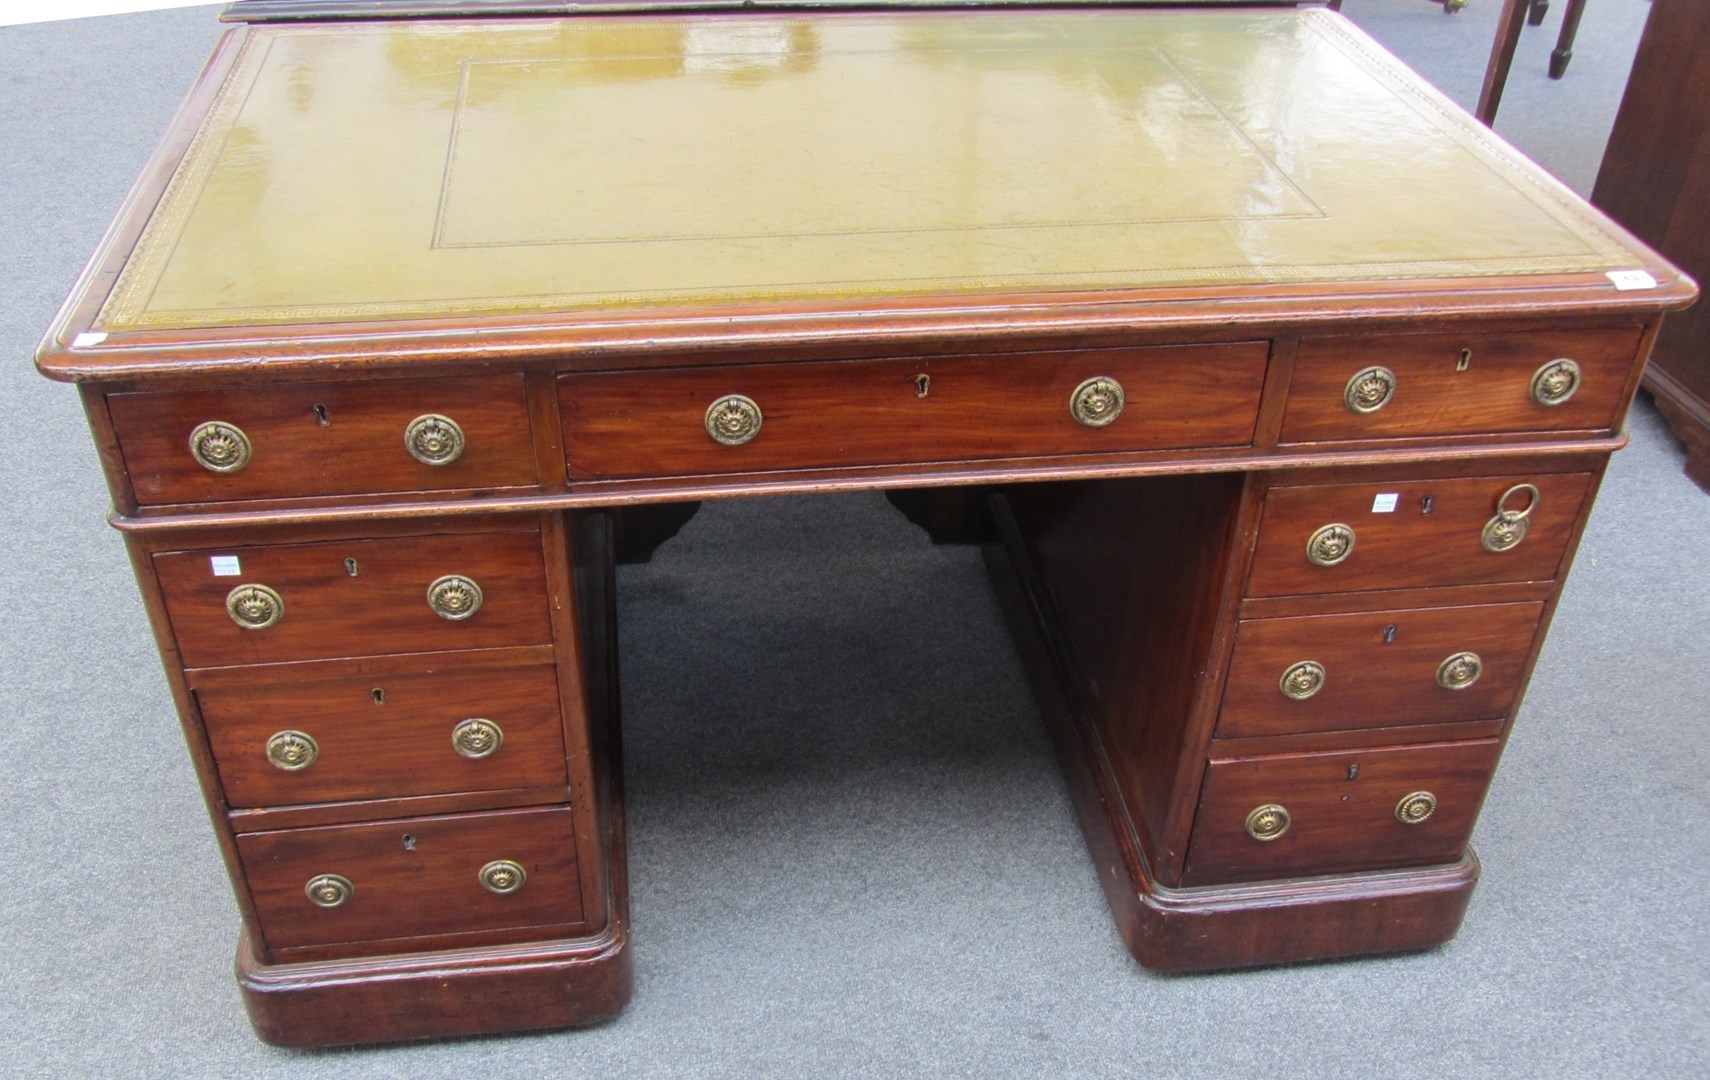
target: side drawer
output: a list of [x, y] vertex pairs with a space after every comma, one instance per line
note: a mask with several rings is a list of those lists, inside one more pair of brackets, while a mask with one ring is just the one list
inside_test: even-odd
[[556, 676], [551, 663], [459, 670], [455, 657], [439, 661], [437, 669], [399, 674], [270, 682], [263, 670], [228, 669], [195, 690], [229, 806], [243, 808], [521, 788], [568, 784]]
[[[1592, 483], [1590, 473], [1551, 473], [1415, 481], [1273, 487], [1267, 492], [1247, 590], [1249, 596], [1276, 596], [1524, 581], [1548, 581], [1556, 577]], [[1524, 511], [1523, 536], [1515, 541], [1516, 528], [1490, 538], [1499, 551], [1486, 546], [1486, 531], [1501, 511]]]
[[1497, 739], [1379, 749], [1213, 760], [1209, 765], [1187, 856], [1184, 883], [1193, 885], [1455, 862], [1463, 853], [1501, 749]]
[[247, 389], [112, 394], [106, 400], [137, 502], [152, 505], [395, 492], [533, 486], [537, 481], [523, 378], [511, 376], [289, 385]]
[[1303, 339], [1295, 362], [1281, 434], [1283, 443], [1540, 431], [1605, 430], [1612, 427], [1637, 356], [1640, 334], [1636, 326], [1601, 330], [1545, 331], [1501, 334], [1382, 335]]
[[516, 929], [515, 940], [548, 936], [541, 928], [571, 926], [583, 922], [571, 808], [557, 807], [419, 818], [238, 835], [237, 845], [264, 940], [271, 950]]
[[1499, 718], [1506, 717], [1521, 688], [1521, 679], [1544, 607], [1539, 602], [1248, 620], [1240, 621], [1216, 735], [1225, 738]]
[[[548, 643], [551, 637], [541, 539], [530, 530], [166, 552], [152, 558], [185, 667], [200, 668], [391, 653], [437, 651]], [[430, 602], [430, 593], [455, 617], [441, 615]]]
[[[578, 373], [562, 376], [559, 383], [569, 475], [577, 480], [750, 471], [1244, 445], [1251, 444], [1268, 356], [1267, 342], [1063, 352], [736, 366], [673, 370]], [[1082, 385], [1099, 377], [1121, 385], [1124, 402], [1115, 419], [1099, 427], [1081, 423], [1071, 411], [1071, 400]], [[759, 425], [745, 441], [727, 446], [709, 432], [709, 408], [734, 394], [747, 400]], [[750, 430], [733, 420], [734, 438]]]

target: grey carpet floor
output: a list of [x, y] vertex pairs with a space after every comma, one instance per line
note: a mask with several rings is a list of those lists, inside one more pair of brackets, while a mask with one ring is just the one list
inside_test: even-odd
[[[1631, 448], [1617, 455], [1476, 836], [1486, 873], [1457, 940], [1425, 954], [1204, 976], [1160, 977], [1137, 968], [1118, 941], [974, 551], [933, 548], [874, 494], [713, 504], [650, 564], [621, 574], [636, 963], [636, 999], [616, 1022], [590, 1030], [309, 1054], [269, 1049], [250, 1037], [229, 973], [236, 918], [118, 538], [101, 523], [107, 500], [74, 392], [36, 377], [28, 362], [36, 341], [219, 32], [214, 7], [0, 29], [0, 441], [5, 538], [0, 554], [0, 1072], [7, 1075], [428, 1077], [461, 1075], [1710, 1076], [1710, 608], [1710, 499], [1682, 477], [1680, 453], [1646, 403], [1634, 409]], [[1592, 0], [1569, 78], [1553, 84], [1542, 74], [1563, 1], [1526, 35], [1498, 129], [1583, 192], [1592, 181], [1647, 6], [1642, 0]], [[1463, 103], [1475, 96], [1498, 4], [1484, 0], [1451, 17], [1424, 0], [1347, 0], [1346, 11]]]

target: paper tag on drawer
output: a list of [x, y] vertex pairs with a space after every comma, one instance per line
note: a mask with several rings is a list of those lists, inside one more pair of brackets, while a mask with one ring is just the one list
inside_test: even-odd
[[217, 577], [240, 576], [241, 572], [239, 557], [230, 555], [210, 556], [210, 563], [213, 575]]
[[1618, 291], [1648, 290], [1656, 288], [1659, 284], [1649, 272], [1642, 270], [1624, 270], [1622, 271], [1610, 271], [1606, 275]]
[[1380, 493], [1375, 496], [1372, 508], [1372, 513], [1390, 513], [1395, 511], [1398, 501], [1398, 493]]

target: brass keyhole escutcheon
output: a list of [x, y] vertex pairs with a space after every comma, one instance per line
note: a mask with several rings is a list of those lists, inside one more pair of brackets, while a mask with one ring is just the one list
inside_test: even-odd
[[1280, 692], [1290, 700], [1301, 701], [1311, 698], [1322, 690], [1326, 677], [1326, 669], [1320, 664], [1314, 661], [1301, 661], [1289, 667], [1282, 676], [1279, 683]]
[[[1496, 513], [1485, 525], [1481, 534], [1481, 543], [1485, 550], [1494, 553], [1505, 552], [1519, 545], [1525, 538], [1529, 530], [1529, 517], [1539, 504], [1541, 496], [1538, 488], [1528, 483], [1511, 486], [1497, 500]], [[1524, 507], [1516, 508], [1510, 505], [1517, 495], [1528, 496]]]
[[1581, 381], [1581, 369], [1575, 361], [1567, 358], [1559, 358], [1542, 365], [1532, 377], [1530, 388], [1531, 397], [1537, 404], [1547, 407], [1554, 407], [1566, 403], [1576, 393]]
[[1071, 414], [1077, 422], [1085, 426], [1097, 428], [1107, 426], [1117, 419], [1125, 407], [1125, 393], [1119, 382], [1112, 377], [1098, 376], [1086, 380], [1079, 384], [1071, 394], [1070, 405]]
[[304, 892], [308, 899], [318, 907], [326, 909], [337, 908], [349, 901], [354, 894], [354, 887], [349, 879], [337, 874], [322, 874], [313, 878], [305, 884]]
[[1344, 561], [1353, 551], [1356, 537], [1353, 528], [1343, 523], [1333, 523], [1321, 527], [1312, 534], [1307, 545], [1307, 557], [1312, 564], [1324, 567], [1334, 566]]
[[1439, 666], [1436, 677], [1438, 685], [1449, 690], [1461, 690], [1471, 687], [1482, 675], [1482, 660], [1477, 654], [1469, 651], [1462, 651], [1447, 657]]
[[237, 426], [221, 421], [208, 421], [197, 426], [189, 437], [189, 449], [194, 459], [204, 468], [215, 473], [227, 474], [241, 471], [251, 460], [252, 446], [248, 436]]
[[1395, 816], [1402, 824], [1413, 825], [1420, 824], [1432, 816], [1437, 806], [1437, 800], [1433, 793], [1426, 791], [1417, 791], [1404, 796], [1396, 805]]
[[496, 894], [504, 895], [514, 893], [523, 887], [527, 879], [526, 871], [521, 865], [511, 860], [501, 859], [486, 863], [477, 874], [483, 887]]
[[1356, 373], [1347, 383], [1344, 392], [1344, 403], [1349, 410], [1357, 414], [1371, 414], [1383, 408], [1392, 398], [1397, 385], [1397, 378], [1391, 369], [1380, 366], [1371, 366]]
[[313, 737], [302, 731], [288, 729], [273, 734], [266, 743], [266, 756], [271, 764], [283, 771], [294, 772], [306, 769], [316, 761], [319, 751], [317, 742]]
[[427, 602], [436, 615], [451, 621], [462, 621], [473, 617], [481, 607], [484, 598], [481, 588], [474, 580], [460, 575], [446, 575], [435, 580], [427, 589]]
[[931, 379], [930, 375], [924, 374], [919, 374], [914, 377], [915, 388], [917, 397], [923, 399], [929, 396]]
[[284, 613], [284, 603], [279, 593], [264, 585], [250, 583], [237, 586], [229, 592], [226, 601], [226, 608], [233, 621], [242, 628], [256, 630], [268, 628], [279, 622]]
[[405, 446], [412, 457], [429, 466], [444, 466], [456, 461], [464, 451], [466, 443], [464, 432], [454, 420], [441, 414], [430, 413], [416, 417], [407, 425], [404, 435]]
[[453, 729], [452, 740], [455, 750], [463, 757], [474, 760], [486, 758], [498, 751], [503, 742], [503, 732], [499, 725], [483, 718], [470, 718], [459, 723]]
[[709, 436], [721, 445], [736, 446], [749, 442], [759, 433], [764, 419], [761, 409], [751, 398], [738, 394], [730, 394], [715, 400], [707, 409], [704, 421]]
[[1263, 804], [1250, 811], [1245, 822], [1246, 833], [1253, 839], [1262, 842], [1272, 841], [1282, 836], [1291, 825], [1291, 817], [1286, 808], [1278, 804]]

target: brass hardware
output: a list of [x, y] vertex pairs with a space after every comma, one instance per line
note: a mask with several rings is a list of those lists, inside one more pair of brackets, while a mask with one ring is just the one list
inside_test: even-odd
[[299, 771], [312, 765], [318, 757], [319, 750], [316, 740], [305, 732], [287, 729], [273, 734], [266, 743], [266, 755], [270, 763], [281, 770], [289, 772]]
[[[1529, 530], [1528, 518], [1540, 501], [1540, 491], [1533, 485], [1524, 483], [1510, 487], [1498, 499], [1496, 505], [1497, 512], [1486, 524], [1482, 530], [1481, 541], [1485, 550], [1494, 553], [1500, 553], [1512, 549], [1523, 541]], [[1523, 509], [1515, 510], [1507, 508], [1507, 502], [1517, 493], [1529, 493], [1529, 500]]]
[[1398, 629], [1397, 624], [1389, 624], [1385, 626], [1383, 633], [1383, 642], [1386, 644], [1394, 643]]
[[469, 619], [477, 613], [483, 602], [483, 592], [474, 580], [460, 575], [446, 575], [435, 580], [427, 589], [427, 602], [434, 613], [445, 619], [456, 621]]
[[461, 428], [455, 421], [444, 415], [429, 413], [416, 417], [407, 425], [404, 435], [405, 446], [413, 458], [429, 466], [444, 466], [456, 461], [465, 449], [465, 436]]
[[331, 421], [325, 404], [317, 404], [312, 407], [319, 426], [330, 426]]
[[279, 622], [284, 613], [284, 604], [280, 595], [269, 587], [258, 584], [242, 584], [231, 590], [226, 599], [226, 607], [231, 618], [239, 626], [248, 629], [264, 629]]
[[1278, 804], [1264, 804], [1254, 808], [1247, 816], [1245, 824], [1246, 833], [1256, 841], [1267, 842], [1277, 839], [1287, 831], [1291, 823], [1291, 817], [1286, 808]]
[[926, 374], [917, 374], [914, 379], [917, 397], [922, 398], [928, 397], [930, 388], [930, 376]]
[[1404, 796], [1396, 805], [1395, 816], [1402, 824], [1413, 825], [1420, 824], [1432, 816], [1437, 806], [1437, 798], [1430, 791], [1417, 791]]
[[223, 474], [239, 472], [247, 465], [251, 457], [252, 445], [246, 434], [238, 427], [223, 421], [208, 421], [197, 426], [190, 435], [189, 448], [194, 459], [207, 470]]
[[502, 895], [516, 892], [526, 883], [527, 877], [525, 869], [519, 864], [511, 860], [501, 859], [486, 863], [477, 874], [482, 886], [494, 893]]
[[1421, 515], [1429, 515], [1433, 512], [1434, 506], [1434, 497], [1430, 495], [1425, 495], [1421, 501]]
[[1097, 376], [1086, 380], [1079, 384], [1071, 394], [1070, 411], [1076, 422], [1089, 427], [1104, 427], [1115, 421], [1121, 413], [1125, 405], [1125, 394], [1121, 385], [1116, 379], [1104, 376]]
[[371, 690], [371, 697], [375, 705], [379, 706], [385, 704], [385, 693], [384, 688], [376, 687]]
[[477, 760], [491, 756], [501, 747], [504, 735], [500, 726], [484, 718], [469, 718], [456, 725], [452, 733], [452, 743], [457, 752], [466, 758]]
[[1307, 558], [1315, 565], [1327, 567], [1336, 565], [1346, 559], [1354, 549], [1355, 533], [1352, 527], [1338, 522], [1321, 527], [1313, 533], [1307, 545]]
[[1456, 372], [1464, 372], [1469, 369], [1473, 354], [1471, 348], [1462, 348], [1456, 368]]
[[1299, 701], [1308, 699], [1317, 694], [1323, 687], [1326, 676], [1326, 670], [1322, 665], [1314, 661], [1301, 661], [1289, 667], [1283, 674], [1279, 682], [1279, 688], [1282, 694], [1289, 699]]
[[1531, 379], [1530, 392], [1534, 401], [1545, 407], [1559, 406], [1572, 398], [1580, 385], [1581, 371], [1576, 362], [1567, 358], [1559, 358], [1542, 365]]
[[743, 395], [731, 394], [715, 400], [707, 409], [704, 422], [709, 436], [721, 445], [734, 446], [745, 444], [755, 438], [763, 424], [763, 413], [755, 401]]
[[347, 902], [354, 895], [354, 887], [350, 880], [338, 874], [322, 874], [313, 878], [305, 884], [304, 892], [308, 899], [317, 906], [326, 909], [336, 908]]
[[357, 559], [348, 557], [343, 560], [343, 564], [348, 576], [353, 577], [359, 576], [359, 565]]
[[1441, 687], [1451, 690], [1461, 690], [1472, 686], [1482, 674], [1482, 660], [1476, 653], [1464, 651], [1451, 655], [1442, 662], [1437, 671], [1437, 682]]
[[1396, 388], [1397, 378], [1391, 370], [1381, 366], [1372, 366], [1358, 372], [1347, 382], [1344, 393], [1344, 403], [1349, 410], [1358, 414], [1369, 414], [1377, 411], [1389, 403]]
[[1360, 769], [1359, 764], [1352, 764], [1348, 766], [1346, 779], [1350, 781], [1357, 779]]

